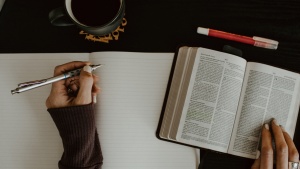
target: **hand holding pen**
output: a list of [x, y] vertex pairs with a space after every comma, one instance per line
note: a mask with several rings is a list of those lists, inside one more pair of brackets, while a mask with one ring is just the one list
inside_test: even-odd
[[96, 85], [97, 77], [91, 74], [92, 70], [92, 67], [88, 66], [86, 62], [71, 62], [56, 67], [54, 71], [54, 76], [58, 76], [64, 72], [75, 69], [82, 68], [79, 76], [75, 76], [66, 80], [61, 80], [56, 82], [52, 84], [52, 88], [49, 96], [46, 101], [47, 108], [57, 108], [73, 106], [84, 105], [89, 104], [92, 102], [96, 103], [96, 96], [100, 90]]
[[91, 74], [92, 71], [101, 66], [101, 65], [88, 65], [91, 63], [85, 62], [76, 61], [74, 62], [70, 62], [56, 67], [54, 71], [54, 77], [46, 79], [29, 82], [22, 83], [18, 85], [16, 89], [11, 91], [12, 94], [26, 91], [52, 83], [52, 88], [49, 96], [46, 102], [47, 108], [55, 108], [72, 106], [90, 104], [92, 101], [95, 102], [96, 96], [99, 92], [99, 87], [97, 87], [95, 82], [98, 80], [97, 76]]

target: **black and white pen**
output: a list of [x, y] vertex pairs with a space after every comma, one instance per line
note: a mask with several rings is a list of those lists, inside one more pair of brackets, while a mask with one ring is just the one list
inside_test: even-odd
[[[16, 89], [12, 90], [11, 89], [11, 94], [19, 93], [23, 92], [36, 88], [53, 83], [58, 81], [61, 80], [76, 76], [77, 76], [80, 74], [81, 68], [80, 69], [76, 69], [65, 73], [61, 75], [45, 79], [33, 81], [28, 82], [20, 83]], [[90, 65], [90, 66], [92, 70], [93, 71], [98, 68], [102, 66], [103, 65], [100, 64], [96, 65]]]

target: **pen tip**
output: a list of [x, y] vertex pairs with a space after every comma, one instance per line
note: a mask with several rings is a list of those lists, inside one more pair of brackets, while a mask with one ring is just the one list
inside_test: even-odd
[[12, 95], [16, 93], [16, 90], [11, 90], [11, 93]]
[[104, 66], [102, 64], [98, 64], [96, 65], [91, 65], [92, 69], [93, 70], [94, 70], [101, 67], [102, 66]]

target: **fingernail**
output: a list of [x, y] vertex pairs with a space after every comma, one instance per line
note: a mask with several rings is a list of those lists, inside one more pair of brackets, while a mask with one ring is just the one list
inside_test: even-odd
[[260, 152], [261, 151], [257, 150], [256, 158], [257, 160], [260, 156]]
[[273, 123], [277, 126], [279, 126], [279, 125], [276, 119], [273, 119]]
[[88, 66], [84, 66], [83, 69], [83, 71], [85, 71], [89, 73], [93, 72], [92, 71], [92, 68], [91, 67], [87, 65]]
[[269, 130], [269, 126], [270, 125], [266, 124], [264, 125], [265, 129]]
[[281, 128], [283, 132], [287, 132], [286, 131], [282, 125], [280, 125]]
[[93, 103], [96, 103], [97, 102], [97, 98], [95, 94], [93, 97]]

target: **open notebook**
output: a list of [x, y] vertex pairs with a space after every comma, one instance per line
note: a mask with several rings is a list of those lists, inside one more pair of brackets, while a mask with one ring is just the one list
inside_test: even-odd
[[119, 52], [100, 52], [88, 54], [79, 53], [75, 54], [0, 54], [0, 125], [0, 160], [1, 168], [10, 169], [20, 168], [25, 169], [39, 168], [44, 169], [52, 169], [57, 168], [57, 163], [61, 156], [63, 151], [60, 137], [54, 123], [46, 110], [45, 101], [50, 91], [50, 85], [39, 88], [19, 94], [11, 95], [10, 90], [15, 88], [18, 83], [33, 80], [52, 77], [54, 66], [76, 60], [88, 60], [95, 64], [105, 64], [94, 72], [100, 77], [100, 86], [102, 91], [97, 100], [97, 127], [99, 132], [101, 145], [104, 157], [104, 169], [196, 169], [199, 158], [195, 149], [158, 140], [155, 135], [172, 64], [174, 54], [168, 53], [141, 53]]

